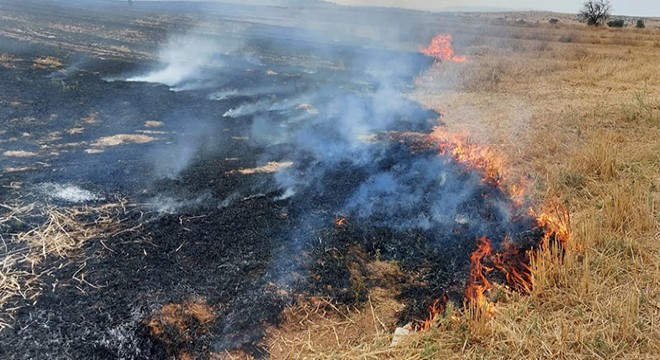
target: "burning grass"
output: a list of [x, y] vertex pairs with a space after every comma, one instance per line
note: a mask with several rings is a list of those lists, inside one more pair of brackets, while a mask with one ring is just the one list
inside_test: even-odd
[[[660, 83], [649, 76], [658, 72], [657, 31], [650, 31], [632, 45], [627, 40], [637, 36], [633, 31], [597, 31], [567, 24], [561, 28], [537, 26], [542, 37], [528, 41], [529, 32], [515, 27], [507, 28], [508, 37], [487, 36], [463, 53], [471, 54], [468, 64], [439, 63], [421, 79], [415, 98], [442, 113], [446, 127], [435, 135], [441, 139], [442, 150], [483, 170], [484, 180], [503, 179], [503, 184], [517, 184], [522, 179], [525, 197], [547, 207], [535, 214], [539, 224], [548, 230], [537, 251], [528, 254], [523, 279], [507, 278], [501, 285], [484, 277], [499, 267], [487, 240], [483, 238], [473, 256], [469, 299], [463, 308], [448, 301], [446, 310], [432, 305], [424, 331], [408, 335], [400, 346], [390, 348], [391, 335], [375, 334], [357, 344], [344, 346], [316, 345], [312, 331], [297, 356], [312, 355], [317, 358], [561, 358], [653, 358], [660, 354], [660, 333], [657, 326], [660, 310], [660, 232], [657, 215], [660, 129], [655, 122], [660, 91]], [[470, 67], [489, 69], [492, 76], [471, 71]], [[566, 33], [574, 34], [573, 41], [561, 40]], [[510, 283], [527, 284], [517, 290]], [[497, 154], [498, 161], [483, 162]], [[639, 85], [645, 88], [641, 102]], [[503, 45], [511, 48], [507, 52], [500, 51]], [[345, 340], [339, 333], [337, 343]]]

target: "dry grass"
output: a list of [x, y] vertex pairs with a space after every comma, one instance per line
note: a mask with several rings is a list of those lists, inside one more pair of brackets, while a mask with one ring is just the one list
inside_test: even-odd
[[[441, 111], [447, 132], [468, 132], [476, 139], [496, 149], [512, 173], [530, 180], [528, 196], [538, 204], [560, 203], [571, 211], [571, 238], [564, 251], [549, 245], [533, 260], [533, 290], [529, 297], [502, 290], [492, 317], [475, 308], [448, 310], [437, 329], [410, 335], [404, 345], [390, 347], [391, 334], [372, 334], [355, 343], [347, 343], [340, 333], [335, 344], [317, 342], [315, 332], [295, 344], [286, 344], [300, 350], [289, 358], [388, 358], [411, 359], [453, 358], [496, 359], [524, 358], [597, 359], [603, 358], [652, 359], [660, 357], [660, 234], [657, 205], [660, 198], [660, 80], [660, 34], [659, 30], [611, 29], [593, 29], [580, 25], [568, 25], [497, 23], [484, 30], [463, 24], [462, 29], [476, 38], [470, 47], [456, 50], [460, 54], [469, 54], [468, 64], [438, 64], [420, 79], [417, 90], [412, 96], [427, 106]], [[338, 318], [331, 317], [315, 326], [327, 326]]]
[[[14, 309], [9, 308], [13, 299], [22, 298], [29, 301], [36, 300], [42, 288], [39, 278], [55, 270], [41, 267], [42, 261], [51, 256], [61, 257], [65, 261], [68, 256], [80, 248], [89, 240], [110, 235], [119, 231], [120, 216], [126, 211], [123, 203], [111, 204], [95, 207], [60, 208], [33, 204], [0, 204], [0, 238], [2, 242], [0, 256], [3, 260], [0, 266], [0, 304], [5, 312], [0, 315], [0, 330], [10, 326], [8, 319]], [[31, 226], [30, 230], [11, 233], [11, 229]], [[78, 272], [74, 280], [85, 283], [84, 274]]]
[[37, 153], [21, 150], [18, 150], [14, 151], [7, 151], [3, 152], [3, 156], [10, 157], [18, 157], [22, 158], [27, 157], [33, 157], [38, 155]]
[[33, 65], [35, 68], [44, 69], [54, 69], [62, 67], [63, 64], [61, 60], [57, 58], [50, 56], [46, 56], [48, 57], [43, 57], [37, 58], [33, 60]]
[[99, 139], [95, 142], [90, 145], [98, 147], [116, 146], [130, 143], [141, 144], [147, 143], [155, 140], [155, 138], [146, 135], [138, 134], [119, 134], [111, 136], [103, 137]]
[[9, 68], [14, 68], [15, 66], [15, 62], [19, 61], [19, 59], [18, 59], [13, 56], [6, 54], [0, 53], [0, 67]]

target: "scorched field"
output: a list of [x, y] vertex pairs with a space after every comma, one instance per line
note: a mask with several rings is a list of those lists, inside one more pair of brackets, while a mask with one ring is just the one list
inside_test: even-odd
[[438, 14], [390, 9], [349, 8], [318, 2], [273, 6], [232, 5], [217, 3], [77, 1], [0, 1], [0, 262], [0, 358], [11, 359], [456, 358], [655, 358], [660, 355], [660, 239], [657, 206], [660, 177], [660, 32], [656, 30], [589, 28], [562, 14]]

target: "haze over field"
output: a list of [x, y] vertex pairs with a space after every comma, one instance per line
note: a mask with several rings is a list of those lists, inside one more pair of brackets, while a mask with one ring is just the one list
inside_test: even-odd
[[[495, 1], [496, 0], [454, 0], [436, 1], [412, 0], [332, 0], [332, 2], [344, 5], [362, 5], [385, 6], [408, 8], [426, 10], [473, 10], [478, 11], [507, 10], [538, 10], [562, 12], [575, 13], [579, 10], [583, 2], [579, 0], [543, 0], [531, 2], [523, 0]], [[651, 0], [635, 0], [631, 1], [617, 0], [611, 1], [614, 14], [637, 16], [660, 16], [660, 2]]]
[[[543, 0], [532, 2], [521, 0], [498, 1], [492, 0], [469, 0], [465, 1], [457, 0], [432, 1], [420, 0], [318, 0], [318, 2], [327, 2], [352, 6], [380, 6], [435, 11], [480, 11], [484, 12], [497, 11], [517, 11], [526, 10], [549, 11], [569, 13], [577, 13], [583, 4], [583, 0]], [[660, 17], [660, 2], [649, 0], [612, 0], [613, 14], [646, 17]], [[305, 5], [315, 2], [300, 0], [187, 0], [191, 1], [211, 1], [249, 5]], [[134, 0], [138, 1], [179, 1], [177, 0]]]

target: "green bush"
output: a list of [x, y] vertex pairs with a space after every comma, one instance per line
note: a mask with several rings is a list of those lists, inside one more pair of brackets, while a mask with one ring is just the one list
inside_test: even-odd
[[607, 22], [607, 24], [610, 28], [611, 27], [621, 28], [625, 26], [625, 20], [621, 19], [616, 19], [618, 20], [612, 20]]
[[642, 29], [646, 27], [645, 24], [644, 20], [643, 19], [639, 19], [636, 24], [636, 28]]

